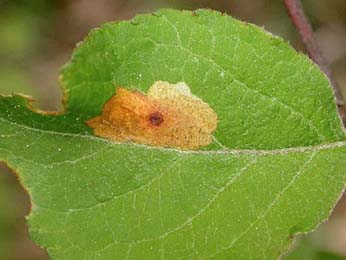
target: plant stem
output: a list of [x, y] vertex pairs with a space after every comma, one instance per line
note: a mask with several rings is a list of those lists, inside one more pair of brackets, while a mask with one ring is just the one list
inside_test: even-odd
[[341, 92], [331, 72], [329, 65], [323, 56], [321, 52], [318, 44], [314, 36], [313, 30], [311, 25], [305, 14], [300, 0], [283, 0], [291, 20], [294, 25], [299, 33], [304, 44], [307, 52], [309, 56], [320, 68], [324, 72], [328, 78], [333, 88], [340, 115], [345, 125], [346, 122], [346, 109], [344, 100], [343, 100]]

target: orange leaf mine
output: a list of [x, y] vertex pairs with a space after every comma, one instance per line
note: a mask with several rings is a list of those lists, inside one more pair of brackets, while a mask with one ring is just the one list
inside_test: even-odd
[[196, 149], [202, 146], [206, 146], [212, 142], [212, 134], [215, 130], [217, 125], [217, 116], [210, 106], [199, 98], [191, 94], [188, 86], [184, 83], [171, 84], [167, 82], [157, 81], [148, 91], [147, 95], [140, 92], [118, 87], [115, 94], [110, 100], [106, 102], [102, 110], [102, 115], [92, 118], [86, 122], [93, 129], [96, 136], [103, 137], [120, 142], [131, 141], [143, 144], [162, 147], [171, 147], [183, 149]]

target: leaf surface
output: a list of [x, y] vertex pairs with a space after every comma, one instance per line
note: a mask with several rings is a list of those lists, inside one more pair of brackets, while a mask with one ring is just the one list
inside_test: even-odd
[[[282, 40], [253, 25], [243, 23], [225, 15], [207, 10], [193, 12], [164, 9], [151, 14], [140, 15], [129, 21], [105, 24], [100, 29], [93, 31], [74, 53], [71, 62], [63, 68], [61, 80], [65, 93], [66, 113], [58, 115], [46, 115], [33, 110], [27, 100], [21, 96], [1, 97], [0, 102], [0, 158], [18, 173], [20, 181], [29, 192], [32, 203], [32, 212], [28, 219], [32, 237], [40, 245], [47, 248], [52, 259], [275, 259], [286, 250], [295, 234], [310, 231], [326, 218], [339, 196], [345, 183], [346, 149], [345, 133], [337, 113], [332, 91], [326, 78], [308, 58], [297, 53]], [[115, 86], [129, 87], [145, 92], [157, 79], [173, 83], [184, 81], [191, 87], [192, 93], [210, 104], [219, 117], [214, 144], [196, 152], [157, 148], [131, 143], [118, 143], [94, 137], [84, 121], [100, 113], [103, 105], [114, 93]]]

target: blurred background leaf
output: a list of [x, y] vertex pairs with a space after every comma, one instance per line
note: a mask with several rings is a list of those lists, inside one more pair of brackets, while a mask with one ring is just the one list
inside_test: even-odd
[[30, 240], [25, 221], [25, 216], [29, 213], [30, 207], [29, 197], [24, 190], [19, 184], [14, 174], [4, 167], [4, 165], [0, 165], [0, 260], [40, 260], [49, 259], [46, 254], [46, 252], [38, 247]]
[[297, 247], [285, 258], [283, 259], [290, 260], [297, 260], [301, 259], [308, 260], [342, 260], [346, 259], [346, 258], [342, 257], [341, 256], [330, 252], [324, 251], [317, 246], [312, 240], [311, 236], [307, 236], [305, 237], [301, 237], [297, 242]]
[[[257, 24], [289, 41], [297, 50], [304, 51], [303, 46], [285, 11], [282, 1], [272, 0], [117, 0], [35, 0], [31, 1], [23, 0], [0, 0], [0, 93], [7, 94], [16, 92], [23, 93], [33, 96], [37, 100], [36, 106], [49, 110], [61, 110], [61, 94], [58, 82], [59, 68], [68, 61], [74, 47], [80, 41], [87, 35], [90, 30], [107, 21], [129, 19], [138, 13], [152, 11], [161, 7], [184, 9], [211, 8], [225, 12], [239, 19]], [[24, 216], [28, 214], [30, 207], [29, 200], [25, 192], [21, 187], [13, 174], [3, 166], [0, 170], [0, 259], [23, 260], [33, 259], [38, 260], [48, 259], [44, 251], [36, 246], [30, 241], [25, 222]], [[346, 0], [302, 0], [306, 11], [313, 24], [317, 39], [326, 58], [331, 64], [333, 72], [345, 96], [346, 92]], [[298, 259], [346, 259], [346, 200], [345, 195], [339, 202], [330, 219], [319, 227], [316, 232], [299, 238], [288, 254], [283, 258], [291, 260]]]

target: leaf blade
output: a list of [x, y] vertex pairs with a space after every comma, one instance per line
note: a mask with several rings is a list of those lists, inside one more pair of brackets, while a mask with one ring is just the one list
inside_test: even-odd
[[[28, 101], [18, 96], [0, 98], [0, 160], [4, 160], [19, 173], [20, 179], [29, 192], [33, 204], [29, 222], [32, 236], [36, 242], [47, 248], [53, 259], [169, 258], [264, 259], [275, 258], [288, 247], [291, 237], [296, 233], [309, 231], [326, 218], [344, 186], [345, 181], [344, 160], [346, 151], [345, 134], [338, 117], [329, 83], [319, 70], [305, 57], [297, 54], [281, 40], [273, 37], [254, 26], [244, 24], [220, 13], [200, 10], [195, 13], [161, 10], [152, 15], [140, 15], [130, 22], [111, 23], [92, 33], [84, 44], [77, 49], [71, 62], [63, 71], [62, 82], [69, 98], [66, 113], [54, 116], [39, 114], [32, 110]], [[135, 86], [144, 92], [155, 79], [174, 81], [186, 81], [192, 88], [192, 92], [211, 104], [219, 115], [220, 123], [216, 137], [227, 149], [212, 148], [201, 151], [185, 151], [157, 148], [128, 143], [121, 144], [94, 137], [83, 122], [99, 112], [104, 102], [114, 92], [114, 85]], [[264, 47], [263, 57], [257, 57]]]

